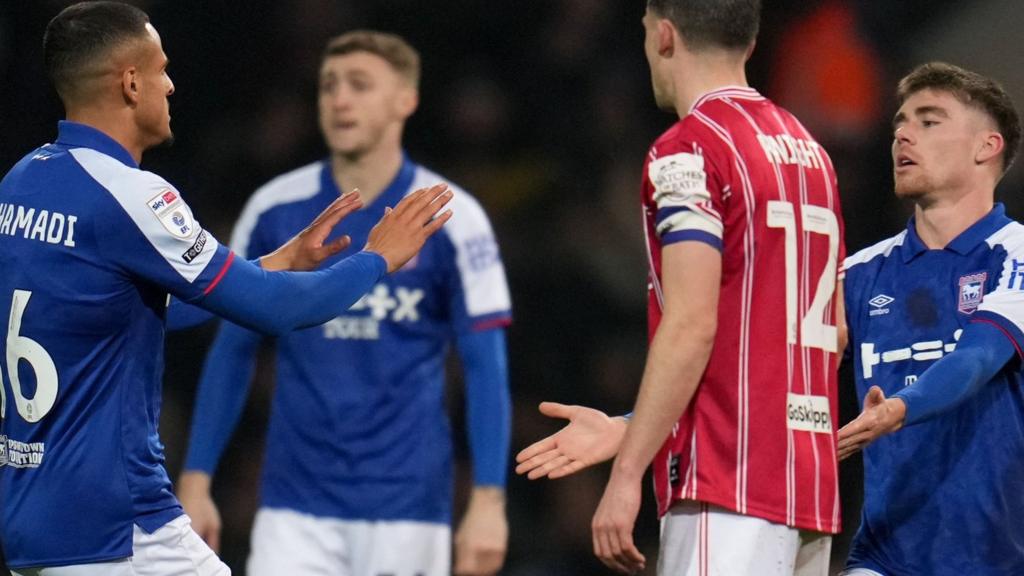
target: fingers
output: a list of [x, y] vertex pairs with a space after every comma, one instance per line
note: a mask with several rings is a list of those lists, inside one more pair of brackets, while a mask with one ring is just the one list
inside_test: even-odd
[[542, 402], [539, 406], [539, 410], [543, 415], [555, 418], [570, 419], [575, 410], [575, 407], [553, 402]]
[[532, 480], [546, 476], [552, 471], [563, 467], [567, 465], [571, 462], [570, 458], [564, 455], [556, 453], [556, 456], [528, 473], [528, 478]]
[[[532, 444], [518, 453], [516, 457], [516, 461], [521, 464], [526, 462], [539, 454], [556, 449], [556, 444], [555, 435], [551, 435], [543, 439]], [[520, 467], [517, 467], [516, 472], [521, 475], [525, 470], [520, 471]]]
[[208, 531], [207, 535], [204, 539], [207, 543], [210, 548], [216, 553], [220, 554], [220, 531], [219, 527], [211, 527]]
[[345, 235], [333, 241], [324, 247], [326, 251], [325, 257], [336, 254], [348, 248], [351, 244], [351, 236]]
[[586, 466], [584, 462], [578, 460], [574, 460], [560, 468], [551, 471], [548, 475], [548, 477], [553, 480], [565, 477], [573, 474], [585, 468]]
[[[539, 451], [535, 451], [530, 457], [523, 460], [517, 466], [516, 471], [520, 474], [530, 471], [544, 464], [561, 455], [554, 442], [548, 442], [549, 438], [540, 442], [544, 442], [547, 448]], [[530, 450], [534, 447], [532, 446], [523, 451]], [[541, 443], [533, 445], [536, 446]]]
[[424, 227], [424, 232], [425, 236], [430, 236], [439, 230], [453, 215], [452, 211], [450, 209], [445, 211], [431, 220]]

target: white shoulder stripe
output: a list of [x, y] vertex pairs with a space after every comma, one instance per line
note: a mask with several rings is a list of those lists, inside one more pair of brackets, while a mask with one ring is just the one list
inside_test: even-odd
[[[70, 153], [84, 170], [98, 183], [105, 188], [131, 219], [142, 234], [165, 260], [190, 284], [203, 272], [213, 257], [219, 245], [215, 238], [203, 230], [193, 217], [191, 210], [174, 187], [165, 180], [153, 173], [129, 167], [109, 156], [89, 148], [73, 148]], [[151, 207], [152, 202], [160, 203]]]
[[511, 300], [505, 272], [500, 257], [500, 253], [489, 219], [479, 202], [465, 191], [451, 183], [445, 178], [424, 168], [418, 166], [409, 192], [442, 182], [447, 182], [454, 194], [449, 206], [453, 213], [452, 217], [445, 225], [443, 230], [451, 240], [456, 252], [456, 262], [461, 278], [467, 314], [473, 317], [506, 311], [511, 308]]
[[866, 263], [878, 256], [888, 257], [895, 248], [903, 245], [908, 231], [904, 230], [895, 236], [882, 241], [861, 250], [854, 254], [849, 256], [844, 260], [843, 267], [844, 271], [848, 270], [853, 266]]
[[232, 250], [245, 258], [259, 256], [247, 254], [252, 232], [260, 216], [275, 207], [311, 198], [320, 192], [320, 180], [323, 162], [315, 162], [276, 177], [256, 190], [247, 202], [234, 228], [230, 243]]

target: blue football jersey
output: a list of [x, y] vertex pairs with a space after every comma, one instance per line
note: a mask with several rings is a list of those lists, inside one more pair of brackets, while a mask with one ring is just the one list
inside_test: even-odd
[[[864, 450], [865, 483], [861, 524], [851, 548], [849, 565], [869, 568], [890, 576], [994, 575], [1024, 574], [1024, 397], [1019, 358], [1002, 369], [980, 392], [955, 410], [881, 438]], [[846, 261], [845, 298], [858, 397], [862, 400], [871, 386], [878, 385], [889, 396], [914, 382], [930, 365], [954, 350], [963, 329], [971, 322], [990, 322], [1002, 330], [1020, 352], [1024, 335], [1024, 226], [1007, 218], [1001, 204], [939, 251], [927, 249], [915, 232], [913, 219], [904, 232], [849, 257]]]
[[211, 290], [230, 253], [198, 225], [178, 191], [159, 176], [140, 170], [126, 150], [101, 132], [80, 124], [61, 122], [57, 143], [44, 145], [19, 161], [0, 183], [0, 318], [9, 318], [0, 356], [0, 537], [11, 568], [89, 563], [131, 556], [133, 524], [151, 532], [182, 513], [163, 466], [163, 449], [157, 434], [163, 354], [164, 316], [168, 292], [190, 302]]
[[[276, 385], [266, 447], [262, 495], [263, 506], [288, 508], [315, 515], [351, 519], [450, 522], [452, 493], [451, 435], [445, 408], [445, 363], [450, 344], [457, 333], [503, 326], [510, 321], [510, 295], [491, 225], [479, 204], [465, 192], [453, 186], [452, 218], [404, 268], [386, 277], [345, 314], [317, 327], [292, 332], [276, 339]], [[232, 237], [232, 247], [238, 254], [259, 254], [293, 236], [340, 194], [326, 160], [282, 175], [258, 190], [245, 207]], [[386, 206], [392, 206], [413, 190], [441, 182], [445, 179], [405, 159], [393, 182], [367, 207], [346, 217], [335, 232], [351, 235], [353, 245], [337, 259], [361, 249]]]

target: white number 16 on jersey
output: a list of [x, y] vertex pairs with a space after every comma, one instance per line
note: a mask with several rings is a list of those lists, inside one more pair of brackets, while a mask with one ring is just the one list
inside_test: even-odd
[[[6, 339], [6, 357], [7, 371], [18, 413], [28, 422], [37, 422], [49, 413], [55, 402], [58, 390], [58, 378], [55, 365], [49, 353], [36, 341], [20, 334], [23, 315], [32, 295], [30, 291], [14, 290]], [[36, 382], [36, 391], [32, 399], [27, 399], [23, 394], [17, 365], [22, 360], [26, 361], [34, 370]], [[0, 381], [0, 418], [6, 417], [6, 392]]]

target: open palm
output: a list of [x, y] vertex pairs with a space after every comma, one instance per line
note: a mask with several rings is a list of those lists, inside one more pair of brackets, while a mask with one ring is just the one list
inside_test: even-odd
[[544, 402], [540, 404], [540, 412], [546, 416], [570, 420], [569, 424], [554, 434], [534, 443], [520, 452], [516, 458], [518, 464], [515, 471], [519, 474], [527, 474], [531, 480], [546, 476], [555, 479], [570, 475], [587, 467], [614, 458], [620, 446], [627, 426], [624, 417], [611, 418], [601, 411], [582, 406], [572, 406], [549, 402]]

